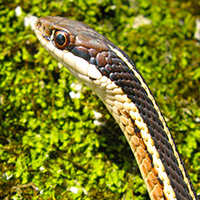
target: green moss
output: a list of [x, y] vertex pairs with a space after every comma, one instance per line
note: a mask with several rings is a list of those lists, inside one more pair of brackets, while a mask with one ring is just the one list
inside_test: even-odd
[[[195, 29], [195, 20], [200, 16], [196, 11], [200, 6], [198, 0], [188, 1], [165, 1], [142, 0], [134, 1], [116, 0], [110, 1], [104, 0], [82, 1], [53, 1], [41, 0], [23, 1], [13, 0], [0, 4], [0, 129], [0, 199], [116, 199], [149, 199], [134, 158], [122, 133], [101, 102], [86, 86], [82, 86], [80, 97], [72, 99], [69, 94], [71, 91], [78, 92], [72, 85], [76, 81], [65, 68], [60, 68], [55, 60], [39, 43], [30, 27], [24, 27], [24, 17], [31, 13], [36, 16], [59, 15], [82, 21], [88, 24], [111, 40], [130, 55], [151, 89], [168, 123], [195, 187], [196, 191], [200, 193], [200, 153], [200, 123], [200, 94], [200, 62], [199, 58], [200, 46], [198, 42], [194, 37]], [[142, 15], [150, 20], [151, 24], [140, 26], [136, 29], [131, 28], [135, 19], [138, 15]], [[103, 114], [100, 121], [106, 123], [102, 126], [95, 125], [94, 110]], [[22, 10], [21, 15], [17, 17], [15, 10], [18, 5]], [[73, 192], [73, 187], [77, 187], [77, 193]]]

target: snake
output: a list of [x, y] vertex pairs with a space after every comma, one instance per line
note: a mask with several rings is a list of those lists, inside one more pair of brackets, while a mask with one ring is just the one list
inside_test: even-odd
[[180, 155], [164, 118], [148, 86], [133, 62], [125, 52], [115, 45], [108, 39], [84, 23], [79, 21], [57, 16], [40, 17], [35, 24], [35, 32], [38, 39], [44, 48], [49, 52], [61, 63], [67, 68], [72, 75], [91, 88], [103, 102], [108, 110], [119, 125], [127, 140], [134, 155], [151, 200], [197, 200], [198, 198]]

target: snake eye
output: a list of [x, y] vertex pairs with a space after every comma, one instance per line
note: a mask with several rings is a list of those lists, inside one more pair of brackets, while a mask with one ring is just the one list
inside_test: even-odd
[[69, 44], [69, 34], [67, 32], [61, 31], [56, 31], [54, 35], [54, 39], [55, 45], [58, 47], [56, 48], [63, 49]]

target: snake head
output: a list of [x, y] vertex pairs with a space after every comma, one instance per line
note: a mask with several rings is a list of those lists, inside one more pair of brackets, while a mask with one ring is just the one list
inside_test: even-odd
[[75, 76], [86, 84], [92, 80], [90, 79], [100, 79], [102, 76], [101, 70], [99, 70], [99, 66], [103, 67], [107, 64], [106, 57], [107, 53], [110, 49], [108, 44], [112, 44], [109, 40], [91, 28], [87, 25], [81, 22], [61, 17], [53, 17], [49, 16], [38, 19], [35, 30], [36, 35], [39, 40], [44, 47], [48, 51], [55, 57]]

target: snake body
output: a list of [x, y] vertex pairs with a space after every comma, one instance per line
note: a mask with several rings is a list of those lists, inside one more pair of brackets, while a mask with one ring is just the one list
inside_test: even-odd
[[87, 85], [96, 92], [119, 125], [125, 136], [134, 154], [151, 199], [154, 200], [197, 200], [198, 198], [183, 163], [170, 132], [150, 90], [131, 59], [128, 56], [128, 55], [116, 46], [109, 40], [83, 23], [65, 18], [59, 17], [46, 17], [39, 19], [36, 25], [36, 34], [42, 45], [76, 77]]

